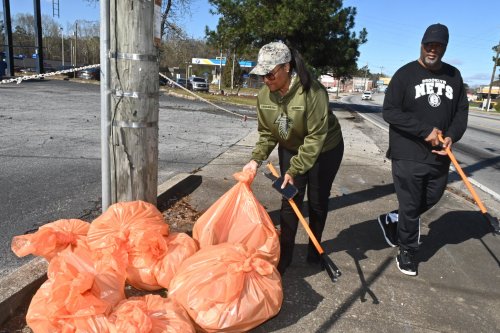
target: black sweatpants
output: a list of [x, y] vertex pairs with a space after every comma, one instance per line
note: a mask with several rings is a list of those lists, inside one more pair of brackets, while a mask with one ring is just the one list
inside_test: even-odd
[[392, 162], [392, 172], [394, 184], [399, 204], [398, 215], [399, 213], [398, 226], [398, 239], [400, 248], [407, 250], [414, 251], [418, 250], [419, 226], [420, 215], [430, 209], [439, 201], [443, 194], [447, 184], [448, 177], [449, 163], [439, 165], [427, 164], [414, 161], [393, 159]]
[[[319, 242], [320, 241], [325, 224], [328, 212], [328, 202], [333, 182], [341, 163], [344, 151], [344, 144], [342, 140], [336, 147], [326, 152], [320, 154], [316, 162], [310, 170], [305, 174], [294, 177], [294, 184], [300, 192], [293, 199], [301, 211], [305, 194], [307, 187], [307, 192], [309, 212], [309, 226]], [[280, 224], [281, 230], [280, 243], [281, 251], [280, 262], [278, 268], [282, 271], [288, 267], [292, 260], [295, 241], [298, 225], [298, 218], [287, 200], [283, 198], [280, 213]], [[291, 159], [296, 153], [280, 147], [278, 150], [280, 167], [281, 174], [284, 175], [289, 168]], [[311, 240], [308, 247], [308, 257], [316, 257], [319, 261], [319, 256]]]

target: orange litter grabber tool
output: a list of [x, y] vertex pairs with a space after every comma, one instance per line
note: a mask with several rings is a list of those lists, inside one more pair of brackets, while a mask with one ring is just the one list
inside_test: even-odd
[[[335, 282], [341, 274], [341, 272], [331, 259], [328, 256], [324, 251], [316, 238], [309, 227], [309, 226], [293, 199], [293, 194], [292, 196], [286, 195], [288, 191], [284, 192], [275, 185], [274, 184], [280, 184], [280, 179], [279, 175], [277, 171], [271, 163], [268, 163], [267, 166], [271, 172], [272, 176], [274, 177], [273, 181], [273, 187], [279, 191], [289, 202], [292, 208], [309, 236], [320, 256], [322, 265], [325, 269], [332, 281]], [[267, 177], [271, 178], [270, 176], [266, 174]]]
[[[493, 228], [495, 234], [500, 234], [500, 227], [499, 223], [498, 218], [494, 217], [489, 213], [474, 189], [471, 184], [467, 177], [458, 163], [454, 155], [449, 147], [446, 147], [445, 150], [448, 156], [452, 162], [456, 170], [459, 174], [473, 197], [474, 200], [485, 218], [490, 224]], [[444, 143], [444, 139], [443, 139], [442, 135], [439, 135], [440, 142]]]

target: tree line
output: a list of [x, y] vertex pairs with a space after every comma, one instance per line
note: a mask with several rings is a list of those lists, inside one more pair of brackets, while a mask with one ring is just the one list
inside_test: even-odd
[[[66, 64], [70, 65], [74, 59], [80, 64], [92, 64], [99, 63], [99, 21], [91, 21], [79, 20], [62, 28], [50, 15], [42, 15], [41, 23], [42, 27], [42, 43], [45, 60], [62, 60], [63, 56]], [[35, 20], [33, 14], [23, 13], [18, 13], [12, 20], [12, 35], [13, 53], [15, 57], [30, 57], [34, 54], [36, 49], [35, 44]], [[0, 45], [6, 44], [3, 24], [0, 24], [3, 28], [0, 37]]]
[[[183, 27], [178, 24], [178, 18], [189, 14], [193, 0], [162, 0], [162, 20], [161, 24], [162, 42], [160, 49], [160, 68], [164, 71], [168, 68], [176, 67], [185, 68], [193, 57], [212, 58], [221, 54], [229, 61], [236, 59], [255, 60], [259, 48], [266, 43], [280, 40], [300, 51], [314, 75], [329, 74], [337, 78], [345, 78], [360, 74], [372, 76], [365, 68], [359, 70], [357, 63], [360, 54], [359, 47], [367, 41], [367, 31], [363, 27], [359, 32], [354, 32], [356, 7], [343, 7], [342, 0], [208, 0], [213, 9], [211, 13], [220, 17], [215, 30], [205, 26], [205, 39], [190, 38]], [[61, 28], [50, 16], [44, 15], [42, 21], [44, 52], [46, 59], [61, 60], [63, 43], [67, 63], [71, 58], [74, 51], [79, 65], [99, 63], [99, 22], [78, 21]], [[34, 52], [35, 39], [33, 14], [17, 14], [13, 20], [13, 34], [14, 54], [30, 55]], [[193, 73], [198, 75], [213, 68], [195, 67]], [[3, 45], [4, 36], [0, 33], [0, 41]], [[84, 0], [90, 3], [95, 3], [99, 0]], [[236, 68], [240, 74], [242, 69]]]

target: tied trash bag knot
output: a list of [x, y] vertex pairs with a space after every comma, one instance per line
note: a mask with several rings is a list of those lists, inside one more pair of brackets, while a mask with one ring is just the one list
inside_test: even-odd
[[119, 229], [115, 237], [117, 243], [126, 243], [128, 240], [130, 236], [130, 229]]
[[119, 311], [116, 312], [114, 321], [119, 321], [117, 327], [125, 332], [135, 332], [140, 327], [143, 332], [149, 332], [153, 329], [152, 319], [148, 315], [148, 310], [145, 302], [141, 302], [130, 300], [125, 302], [120, 306]]
[[[168, 245], [166, 240], [164, 236], [154, 233], [150, 233], [146, 232], [143, 236], [137, 237], [131, 241], [131, 247], [135, 253], [148, 254], [145, 256], [152, 260], [161, 260], [166, 254], [168, 250]], [[130, 251], [132, 254], [132, 250]]]
[[61, 219], [42, 226], [34, 233], [16, 236], [12, 239], [11, 246], [12, 251], [19, 257], [23, 257], [32, 254], [37, 256], [41, 256], [50, 261], [60, 252], [67, 248], [69, 248], [73, 250], [79, 246], [85, 246], [87, 233], [90, 225], [88, 222], [76, 219]]
[[234, 178], [239, 182], [245, 183], [246, 185], [250, 186], [254, 179], [256, 175], [257, 174], [249, 171], [242, 171], [234, 174], [233, 175]]
[[187, 313], [179, 304], [168, 298], [163, 298], [158, 295], [146, 295], [142, 297], [132, 297], [121, 302], [114, 310], [110, 316], [110, 320], [115, 326], [115, 332], [119, 333], [122, 332], [144, 333], [159, 332], [172, 333], [176, 332], [183, 333], [196, 333], [193, 325]]
[[77, 238], [75, 234], [67, 232], [56, 232], [55, 236], [56, 238], [56, 243], [59, 244], [67, 244], [71, 246], [75, 246], [77, 243]]
[[260, 275], [264, 276], [269, 275], [273, 273], [273, 266], [268, 261], [261, 258], [258, 258], [252, 255], [246, 259], [242, 262], [231, 263], [228, 267], [228, 272], [231, 273], [241, 273], [239, 272], [248, 273], [254, 271]]

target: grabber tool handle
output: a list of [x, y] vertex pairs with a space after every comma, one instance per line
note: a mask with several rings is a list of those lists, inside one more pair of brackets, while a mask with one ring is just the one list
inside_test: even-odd
[[[486, 208], [479, 197], [465, 174], [459, 164], [451, 150], [450, 147], [444, 147], [445, 150], [453, 164], [456, 170], [459, 174], [464, 182], [466, 186], [472, 195], [480, 210], [483, 214], [487, 213], [487, 209]], [[438, 138], [441, 143], [444, 143], [444, 139], [442, 135], [438, 135]]]
[[[311, 230], [307, 222], [298, 208], [293, 199], [288, 199], [289, 203], [299, 219], [317, 250], [320, 255], [321, 255], [325, 252], [324, 251], [314, 235]], [[271, 172], [274, 176], [279, 177], [279, 175], [277, 171], [271, 163], [268, 163], [267, 166]]]

